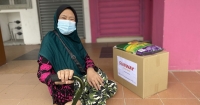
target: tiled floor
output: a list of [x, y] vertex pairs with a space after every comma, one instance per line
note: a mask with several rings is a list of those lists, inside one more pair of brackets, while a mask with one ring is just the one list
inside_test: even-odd
[[[36, 60], [37, 55], [34, 54], [39, 50], [39, 45], [26, 46], [22, 45], [23, 46], [6, 46], [5, 48], [7, 60], [8, 63], [0, 67], [0, 105], [52, 105], [52, 101], [46, 86], [38, 81], [36, 74], [38, 66]], [[112, 98], [107, 101], [107, 105], [200, 105], [200, 72], [175, 72], [169, 71], [169, 78], [168, 89], [145, 99], [142, 99], [132, 92], [120, 84], [118, 82], [118, 91], [116, 95]], [[101, 44], [84, 44], [84, 45], [90, 56], [94, 60], [96, 65], [102, 68], [107, 74], [109, 78], [113, 80], [113, 76], [112, 71], [113, 73], [112, 57], [109, 55], [112, 50], [108, 48], [117, 44], [115, 43], [103, 43]], [[107, 51], [101, 51], [102, 48]], [[103, 56], [99, 53], [104, 53]], [[106, 62], [112, 62], [110, 63], [104, 63]]]

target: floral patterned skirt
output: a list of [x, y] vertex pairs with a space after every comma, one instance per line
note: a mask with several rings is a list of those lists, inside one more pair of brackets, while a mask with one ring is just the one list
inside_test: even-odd
[[[81, 78], [85, 86], [81, 96], [79, 100], [81, 100], [82, 105], [106, 105], [106, 100], [115, 95], [117, 91], [117, 85], [114, 81], [108, 80], [108, 78], [106, 74], [100, 69], [96, 72], [98, 72], [98, 74], [102, 77], [104, 86], [103, 87], [102, 85], [100, 90], [97, 90], [91, 86], [89, 84], [87, 81], [87, 77], [86, 75]], [[70, 87], [74, 88], [74, 92], [73, 93], [78, 89], [80, 85], [78, 81], [75, 81], [73, 86]], [[65, 105], [63, 104], [67, 102], [61, 102], [57, 103], [55, 98], [53, 98], [54, 102], [52, 103], [59, 105]], [[59, 98], [63, 98], [61, 97], [63, 96], [59, 97]], [[58, 90], [57, 88], [56, 90]]]
[[[103, 79], [103, 82], [104, 86], [101, 86], [101, 90], [96, 90], [95, 88], [91, 87], [87, 81], [86, 75], [82, 77], [83, 82], [85, 83], [85, 87], [83, 92], [80, 98], [80, 99], [82, 103], [82, 105], [106, 105], [106, 100], [115, 95], [117, 91], [117, 85], [114, 81], [108, 80], [108, 78], [106, 74], [100, 69], [99, 68], [98, 73]], [[75, 82], [75, 90], [79, 87], [79, 83], [77, 82]]]

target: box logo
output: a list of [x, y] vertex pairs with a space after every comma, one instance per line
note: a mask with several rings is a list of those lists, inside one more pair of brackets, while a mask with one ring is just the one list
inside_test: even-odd
[[125, 67], [125, 68], [133, 71], [134, 70], [134, 66], [133, 68], [132, 66], [127, 64], [120, 61], [119, 60], [119, 64]]
[[126, 59], [119, 56], [117, 56], [117, 63], [118, 63], [117, 67], [118, 71], [118, 75], [122, 78], [134, 85], [137, 86], [137, 63], [131, 61]]

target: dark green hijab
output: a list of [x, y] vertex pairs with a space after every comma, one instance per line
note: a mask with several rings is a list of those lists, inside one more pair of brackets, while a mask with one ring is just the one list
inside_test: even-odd
[[[60, 70], [66, 69], [70, 69], [74, 70], [74, 75], [76, 75], [80, 77], [84, 75], [85, 73], [85, 71], [81, 71], [76, 65], [75, 63], [71, 58], [69, 54], [59, 39], [53, 31], [49, 31], [44, 37], [42, 41], [42, 42], [39, 54], [40, 55], [44, 57], [48, 60], [49, 60], [53, 67], [55, 72], [57, 72]], [[74, 13], [76, 22], [76, 28], [77, 26], [78, 20], [77, 15], [74, 9], [69, 5], [61, 5], [57, 10], [54, 16], [54, 30], [57, 31], [57, 32], [62, 40], [63, 40], [65, 44], [76, 57], [76, 58], [82, 66], [84, 69], [85, 67], [85, 58], [87, 54], [87, 53], [83, 46], [79, 37], [78, 38], [77, 30], [76, 30], [69, 35], [65, 35], [61, 34], [57, 26], [59, 15], [66, 9], [70, 9]]]

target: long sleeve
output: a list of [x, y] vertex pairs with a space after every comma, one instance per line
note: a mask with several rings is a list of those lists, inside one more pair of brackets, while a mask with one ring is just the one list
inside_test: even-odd
[[85, 69], [86, 71], [89, 67], [93, 67], [94, 69], [95, 65], [93, 61], [89, 56], [88, 54], [85, 58]]
[[49, 61], [45, 58], [41, 56], [40, 57], [38, 61], [39, 66], [37, 74], [39, 80], [43, 83], [44, 83], [49, 87], [51, 87], [53, 85], [55, 84], [51, 81], [50, 77], [52, 75], [50, 74], [55, 74], [53, 70], [52, 66]]
[[63, 105], [67, 102], [71, 101], [73, 97], [74, 93], [74, 85], [72, 84], [57, 85], [52, 81], [51, 80], [50, 76], [53, 74], [55, 74], [53, 67], [49, 61], [45, 58], [41, 56], [40, 55], [40, 59], [38, 61], [39, 67], [37, 75], [39, 80], [43, 83], [47, 85], [50, 93], [53, 99], [53, 103], [55, 104], [56, 103], [60, 105], [60, 104]]

